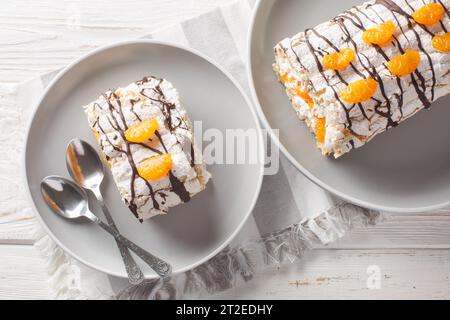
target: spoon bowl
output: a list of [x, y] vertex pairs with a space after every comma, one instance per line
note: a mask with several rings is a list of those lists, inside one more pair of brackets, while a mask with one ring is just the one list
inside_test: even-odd
[[86, 189], [98, 189], [104, 177], [104, 173], [103, 164], [95, 149], [88, 143], [80, 139], [73, 139], [68, 143], [66, 154], [66, 162], [67, 168], [73, 180]]
[[[117, 231], [117, 227], [105, 203], [100, 189], [104, 176], [104, 169], [103, 164], [95, 149], [89, 143], [77, 138], [71, 140], [68, 145], [66, 151], [66, 165], [69, 173], [75, 182], [86, 190], [90, 190], [96, 197], [103, 211], [105, 217], [110, 227]], [[124, 263], [130, 283], [135, 285], [140, 283], [144, 280], [144, 276], [141, 270], [127, 248], [121, 242], [116, 241]]]
[[77, 219], [86, 216], [89, 211], [87, 194], [75, 184], [69, 180], [56, 176], [48, 176], [41, 181], [41, 192], [45, 201], [52, 210], [59, 215], [65, 218], [72, 219]]
[[172, 268], [170, 264], [159, 258], [153, 255], [122, 235], [114, 228], [106, 224], [102, 221], [89, 210], [87, 195], [81, 188], [74, 183], [64, 178], [56, 176], [50, 176], [43, 179], [41, 183], [41, 191], [44, 199], [53, 212], [67, 219], [76, 219], [84, 217], [95, 223], [113, 236], [116, 241], [133, 251], [157, 273], [161, 277], [167, 277], [171, 274]]

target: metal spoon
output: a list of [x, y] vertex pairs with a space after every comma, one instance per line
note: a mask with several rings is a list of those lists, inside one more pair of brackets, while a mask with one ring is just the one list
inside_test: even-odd
[[119, 242], [123, 244], [138, 255], [144, 261], [161, 277], [166, 277], [170, 275], [172, 268], [168, 263], [154, 256], [137, 245], [113, 229], [103, 222], [94, 214], [89, 209], [88, 200], [86, 192], [81, 188], [71, 181], [57, 176], [50, 176], [43, 179], [41, 183], [41, 192], [45, 201], [53, 211], [64, 218], [71, 219], [85, 218], [95, 223], [109, 233]]
[[[113, 229], [118, 232], [116, 225], [107, 208], [100, 190], [100, 187], [104, 177], [103, 165], [97, 153], [91, 145], [84, 141], [79, 139], [74, 139], [67, 145], [66, 156], [66, 163], [68, 171], [73, 180], [80, 186], [92, 192], [99, 202], [109, 226]], [[144, 276], [142, 272], [126, 247], [116, 240], [119, 250], [123, 260], [128, 277], [130, 283], [136, 285], [140, 283], [144, 280]]]

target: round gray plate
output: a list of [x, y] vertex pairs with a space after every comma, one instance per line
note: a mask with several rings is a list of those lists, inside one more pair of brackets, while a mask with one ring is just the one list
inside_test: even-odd
[[279, 141], [282, 150], [294, 165], [315, 183], [346, 200], [365, 207], [396, 212], [418, 212], [441, 208], [450, 204], [450, 126], [447, 122], [450, 118], [450, 96], [435, 102], [430, 112], [423, 111], [397, 128], [381, 135], [366, 146], [347, 155], [338, 160], [333, 160], [322, 156], [315, 146], [315, 141], [303, 123], [297, 118], [282, 87], [278, 82], [272, 70], [274, 59], [273, 48], [280, 40], [326, 21], [354, 5], [361, 4], [362, 0], [329, 1], [325, 0], [308, 1], [304, 0], [263, 0], [258, 3], [254, 16], [249, 41], [249, 77], [252, 84], [253, 97], [261, 119], [267, 128], [280, 129]]
[[[126, 85], [147, 75], [155, 75], [166, 78], [176, 86], [192, 120], [203, 122], [203, 129], [214, 128], [224, 131], [228, 129], [255, 129], [261, 134], [257, 118], [242, 92], [233, 80], [217, 66], [197, 53], [171, 45], [149, 41], [134, 41], [101, 49], [75, 62], [60, 74], [47, 90], [37, 108], [29, 128], [25, 159], [26, 176], [30, 193], [41, 220], [54, 240], [71, 255], [90, 266], [111, 275], [127, 277], [116, 244], [110, 236], [95, 226], [80, 222], [67, 221], [51, 212], [42, 200], [39, 188], [41, 179], [48, 175], [53, 174], [69, 177], [65, 165], [65, 148], [70, 139], [77, 137], [84, 139], [97, 147], [81, 106], [96, 99], [100, 93], [109, 88]], [[241, 228], [254, 207], [262, 182], [263, 164], [251, 165], [213, 165], [208, 167], [213, 177], [206, 190], [193, 198], [191, 202], [172, 209], [168, 215], [157, 217], [140, 224], [120, 199], [119, 194], [108, 171], [104, 192], [107, 204], [121, 232], [144, 248], [171, 263], [175, 273], [186, 271], [206, 261], [226, 246]], [[137, 259], [147, 279], [156, 276], [150, 268]], [[99, 212], [98, 207], [92, 206], [94, 211]]]

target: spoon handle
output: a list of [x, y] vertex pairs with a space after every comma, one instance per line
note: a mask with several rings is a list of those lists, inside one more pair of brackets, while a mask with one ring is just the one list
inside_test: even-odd
[[[128, 277], [130, 284], [134, 285], [138, 285], [144, 280], [144, 276], [141, 270], [131, 255], [131, 254], [127, 247], [121, 242], [120, 243], [116, 238], [116, 242], [123, 260]], [[108, 209], [105, 204], [102, 198], [98, 198], [99, 202], [102, 209], [105, 217], [109, 226], [116, 232], [118, 232], [118, 230], [113, 219], [110, 214]]]
[[170, 275], [172, 270], [171, 265], [159, 258], [153, 255], [140, 247], [130, 240], [125, 237], [100, 220], [97, 220], [98, 225], [113, 236], [117, 241], [123, 243], [127, 247], [134, 252], [155, 271], [160, 277], [164, 278]]

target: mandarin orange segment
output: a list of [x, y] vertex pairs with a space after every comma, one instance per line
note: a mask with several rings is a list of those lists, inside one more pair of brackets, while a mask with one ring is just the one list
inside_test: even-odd
[[324, 67], [328, 69], [340, 71], [346, 69], [355, 58], [355, 53], [352, 49], [348, 48], [345, 48], [338, 53], [334, 53], [325, 55], [323, 59], [323, 63]]
[[153, 119], [144, 120], [131, 127], [125, 131], [125, 136], [126, 140], [132, 142], [137, 143], [141, 143], [146, 141], [150, 139], [155, 133], [159, 128], [157, 120], [153, 118]]
[[326, 132], [326, 119], [324, 118], [318, 118], [316, 124], [316, 139], [319, 144], [323, 144], [325, 142]]
[[343, 58], [347, 61], [353, 62], [356, 56], [355, 51], [349, 48], [344, 48], [340, 53]]
[[340, 97], [344, 102], [351, 103], [360, 103], [368, 100], [373, 97], [376, 92], [378, 87], [378, 82], [371, 78], [359, 80], [352, 83], [347, 86], [345, 90], [340, 93]]
[[296, 79], [292, 77], [290, 78], [289, 78], [288, 82], [291, 84], [295, 84], [300, 85], [300, 84], [297, 79]]
[[146, 180], [153, 181], [159, 180], [164, 177], [166, 177], [172, 168], [173, 164], [172, 157], [170, 154], [162, 154], [164, 155], [159, 155], [151, 157], [145, 160], [140, 163], [137, 169], [139, 176]]
[[281, 74], [279, 77], [279, 80], [284, 84], [286, 84], [288, 81], [288, 75], [286, 72], [285, 74]]
[[446, 33], [441, 35], [437, 35], [433, 37], [432, 42], [433, 47], [437, 50], [441, 52], [450, 52], [450, 32], [448, 32]]
[[389, 69], [392, 74], [398, 77], [402, 77], [406, 76], [410, 74], [416, 70], [420, 64], [421, 58], [419, 52], [412, 50], [408, 49], [403, 55], [399, 55], [390, 60], [387, 64], [387, 68]]
[[307, 103], [310, 108], [313, 108], [314, 106], [314, 102], [312, 98], [307, 91], [304, 91], [299, 88], [298, 87], [295, 91], [297, 95]]
[[444, 16], [444, 8], [441, 4], [437, 3], [431, 3], [426, 5], [415, 11], [412, 15], [413, 19], [418, 23], [427, 26], [432, 26], [442, 20]]
[[380, 24], [373, 28], [369, 29], [364, 32], [362, 37], [364, 42], [368, 44], [373, 44], [381, 46], [391, 42], [393, 40], [393, 36], [396, 31], [396, 25], [390, 19], [384, 23]]

